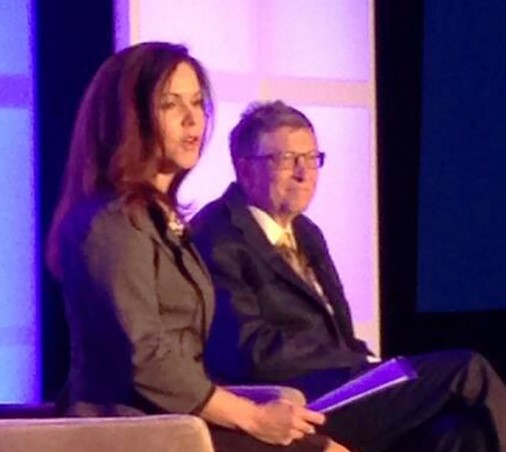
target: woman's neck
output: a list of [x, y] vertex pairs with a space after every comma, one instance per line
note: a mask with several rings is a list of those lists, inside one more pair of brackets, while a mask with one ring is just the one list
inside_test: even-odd
[[172, 182], [174, 178], [174, 173], [159, 173], [155, 176], [154, 183], [155, 187], [160, 191], [164, 193], [167, 193]]

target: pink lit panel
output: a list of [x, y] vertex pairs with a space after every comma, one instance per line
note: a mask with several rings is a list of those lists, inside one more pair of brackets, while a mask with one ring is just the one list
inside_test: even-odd
[[370, 75], [370, 61], [369, 0], [272, 0], [263, 4], [270, 14], [265, 14], [266, 20], [262, 27], [269, 43], [265, 47], [265, 61], [269, 74], [280, 76], [307, 77], [341, 80], [368, 80]]
[[242, 103], [220, 102], [216, 107], [216, 118], [212, 137], [197, 167], [192, 171], [183, 185], [180, 198], [182, 202], [192, 204], [193, 214], [210, 201], [220, 196], [232, 181], [236, 179], [230, 156], [228, 142], [228, 135], [231, 130], [239, 120], [240, 116], [246, 105]]
[[[375, 265], [375, 224], [374, 212], [375, 194], [373, 183], [373, 158], [370, 143], [370, 112], [366, 109], [304, 106], [299, 108], [306, 113], [315, 125], [320, 148], [328, 155], [321, 173], [316, 195], [307, 213], [322, 229], [327, 239], [331, 253], [345, 285], [346, 292], [352, 307], [354, 318], [359, 322], [371, 322], [376, 311], [370, 300], [374, 299]], [[223, 102], [218, 105], [217, 120], [212, 140], [207, 147], [201, 160], [183, 185], [181, 200], [185, 203], [191, 203], [194, 213], [210, 201], [220, 196], [231, 181], [235, 179], [228, 148], [228, 133], [238, 120], [245, 104]]]
[[225, 72], [246, 73], [254, 70], [255, 42], [253, 38], [254, 14], [253, 2], [244, 0], [228, 0], [210, 1], [188, 0], [176, 2], [170, 2], [166, 0], [143, 0], [138, 2], [139, 16], [138, 28], [140, 41], [160, 40], [187, 44], [190, 48], [191, 52], [204, 62], [207, 68]]
[[118, 4], [130, 3], [129, 29], [133, 41], [161, 40], [184, 43], [208, 67], [215, 90], [217, 107], [214, 133], [199, 164], [183, 184], [181, 202], [190, 203], [194, 212], [221, 194], [235, 177], [229, 155], [228, 134], [249, 102], [266, 98], [275, 99], [281, 97], [288, 103], [300, 102], [298, 107], [307, 114], [315, 125], [321, 149], [327, 153], [327, 162], [322, 171], [316, 196], [307, 213], [323, 229], [350, 302], [358, 335], [367, 341], [374, 350], [379, 351], [376, 184], [374, 132], [374, 94], [372, 24], [373, 0], [189, 0], [176, 3], [163, 0], [116, 0]]
[[300, 109], [305, 112], [315, 125], [320, 149], [326, 153], [325, 165], [321, 171], [316, 195], [307, 213], [322, 229], [327, 240], [331, 254], [340, 274], [356, 322], [371, 322], [375, 315], [375, 307], [370, 303], [375, 297], [375, 255], [376, 221], [374, 216], [375, 192], [373, 184], [373, 158], [370, 141], [371, 137], [370, 112], [366, 109], [356, 108], [310, 107], [305, 106]]

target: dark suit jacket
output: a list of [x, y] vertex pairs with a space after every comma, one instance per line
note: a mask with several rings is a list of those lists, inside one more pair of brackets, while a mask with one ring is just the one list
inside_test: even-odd
[[331, 260], [325, 241], [319, 228], [306, 217], [300, 215], [292, 224], [298, 245], [306, 255], [334, 311], [334, 316], [328, 312], [320, 296], [289, 267], [271, 244], [247, 208], [243, 194], [236, 184], [232, 184], [221, 198], [204, 207], [191, 221], [191, 235], [212, 274], [217, 296], [217, 308], [206, 353], [208, 368], [215, 378], [230, 383], [261, 383], [284, 382], [298, 387], [308, 393], [312, 392], [307, 388], [318, 384], [311, 376], [321, 375], [328, 370], [339, 370], [344, 380], [347, 369], [364, 363], [368, 351], [364, 343], [354, 337], [350, 313], [337, 272]]
[[62, 262], [63, 266], [62, 283], [71, 335], [71, 367], [69, 379], [70, 412], [74, 414], [124, 414], [132, 406], [147, 412], [196, 412], [211, 395], [213, 387], [203, 367], [203, 350], [214, 309], [214, 297], [210, 277], [193, 246], [182, 241], [168, 230], [159, 211], [138, 206], [134, 211], [127, 210], [125, 200], [104, 197], [89, 200], [74, 208], [63, 222], [61, 237]]

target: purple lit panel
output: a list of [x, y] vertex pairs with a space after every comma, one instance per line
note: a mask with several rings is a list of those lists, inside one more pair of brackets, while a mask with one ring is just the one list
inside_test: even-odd
[[33, 346], [30, 342], [28, 344], [0, 346], [0, 380], [1, 384], [0, 393], [0, 402], [5, 403], [34, 402], [39, 401], [39, 369], [34, 365]]
[[0, 187], [0, 203], [2, 207], [0, 214], [0, 254], [1, 258], [0, 271], [0, 375], [0, 402], [24, 401], [31, 402], [38, 400], [40, 387], [39, 362], [37, 275], [37, 267], [35, 260], [37, 256], [34, 179], [34, 160], [32, 112], [28, 109], [18, 108], [0, 108], [0, 147], [2, 151]]
[[0, 191], [2, 195], [2, 208], [0, 214], [0, 255], [4, 264], [0, 273], [1, 303], [0, 328], [14, 324], [28, 324], [33, 323], [35, 278], [34, 274], [35, 223], [34, 212], [33, 159], [31, 141], [31, 113], [25, 109], [0, 109], [0, 148], [2, 152]]
[[0, 177], [0, 396], [0, 402], [37, 402], [40, 397], [41, 377], [40, 373], [38, 299], [38, 266], [36, 262], [38, 257], [35, 180], [36, 166], [36, 148], [34, 132], [33, 91], [34, 83], [33, 62], [33, 0], [2, 0], [0, 7]]
[[264, 16], [268, 18], [262, 27], [268, 39], [268, 45], [265, 45], [265, 62], [269, 74], [278, 76], [307, 77], [340, 80], [368, 81], [370, 77], [370, 56], [369, 0], [272, 0], [263, 4], [269, 13]]
[[31, 69], [30, 33], [27, 32], [27, 26], [29, 25], [31, 4], [30, 1], [10, 0], [1, 0], [0, 5], [0, 75], [27, 75]]
[[198, 56], [205, 64], [207, 68], [214, 70], [241, 73], [249, 72], [254, 69], [255, 46], [253, 31], [254, 23], [252, 15], [254, 14], [253, 2], [244, 0], [229, 0], [209, 1], [187, 0], [175, 3], [164, 0], [143, 0], [139, 2], [139, 41], [161, 40], [187, 44], [194, 55]]
[[131, 20], [129, 11], [131, 7], [130, 0], [116, 0], [113, 2], [114, 24], [113, 23], [114, 29], [115, 47], [117, 50], [122, 49], [131, 44]]

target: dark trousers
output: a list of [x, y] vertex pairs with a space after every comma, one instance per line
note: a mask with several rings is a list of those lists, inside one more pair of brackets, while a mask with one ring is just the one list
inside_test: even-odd
[[409, 358], [419, 375], [418, 379], [394, 387], [328, 414], [324, 431], [353, 450], [370, 452], [387, 451], [463, 452], [494, 451], [506, 452], [506, 388], [492, 367], [481, 355], [468, 351], [448, 351], [416, 356]]
[[484, 413], [474, 412], [467, 410], [445, 410], [445, 412], [437, 415], [396, 441], [392, 447], [388, 448], [388, 452], [424, 452], [428, 451], [435, 452], [497, 452], [498, 448], [493, 434], [490, 425], [486, 423], [487, 416], [482, 417]]
[[288, 446], [274, 445], [263, 442], [241, 431], [228, 429], [216, 426], [210, 424], [209, 427], [214, 449], [217, 452], [323, 452], [327, 446], [328, 438], [320, 435], [309, 435], [301, 440], [294, 441]]

